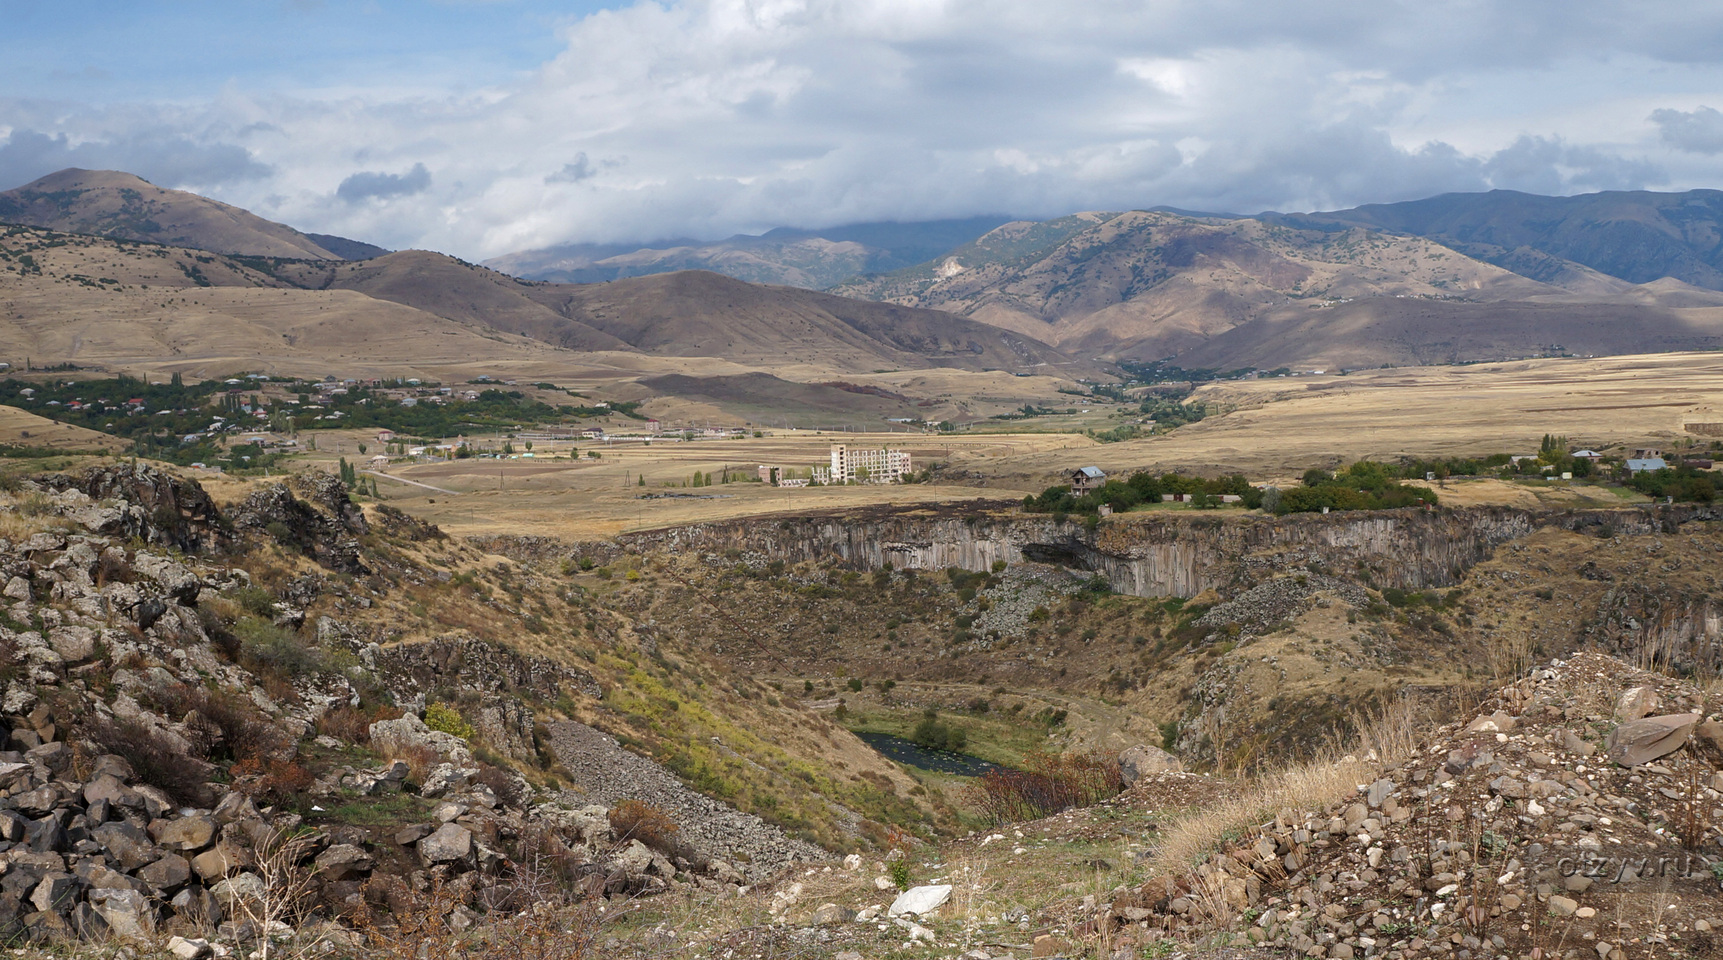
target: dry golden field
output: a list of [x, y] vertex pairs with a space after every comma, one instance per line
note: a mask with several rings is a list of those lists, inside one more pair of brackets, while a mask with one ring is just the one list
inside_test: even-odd
[[[1230, 411], [1162, 436], [1099, 446], [1088, 452], [1088, 460], [1110, 471], [1142, 469], [1241, 472], [1254, 478], [1295, 475], [1312, 466], [1330, 466], [1363, 458], [1386, 459], [1485, 454], [1493, 452], [1535, 453], [1544, 433], [1567, 436], [1573, 443], [1597, 448], [1653, 446], [1668, 449], [1687, 440], [1704, 446], [1713, 437], [1692, 424], [1723, 423], [1723, 353], [1682, 353], [1583, 359], [1554, 359], [1455, 367], [1398, 368], [1336, 376], [1285, 378], [1219, 383], [1203, 387], [1192, 398]], [[1037, 453], [1005, 458], [991, 465], [1001, 479], [1032, 487], [1072, 464], [1060, 454]]]
[[113, 436], [67, 424], [59, 423], [10, 406], [0, 406], [0, 444], [13, 444], [70, 451], [93, 451], [105, 449], [117, 452], [125, 446], [125, 442]]
[[[393, 465], [379, 472], [378, 489], [390, 502], [462, 535], [485, 533], [535, 534], [574, 539], [603, 537], [627, 530], [778, 513], [998, 498], [1019, 499], [1028, 489], [985, 480], [953, 483], [784, 488], [749, 482], [720, 483], [726, 468], [738, 479], [755, 476], [760, 463], [803, 469], [826, 462], [832, 442], [908, 449], [918, 470], [933, 462], [962, 462], [967, 470], [982, 470], [991, 462], [1062, 449], [1077, 451], [1096, 446], [1090, 439], [1063, 434], [957, 435], [906, 433], [841, 434], [800, 432], [756, 438], [685, 442], [576, 444], [581, 459], [567, 460], [569, 443], [535, 443], [533, 459], [476, 459]], [[308, 456], [332, 463], [337, 456], [355, 457], [357, 437], [349, 436], [337, 445], [331, 437], [318, 440], [319, 451]], [[696, 471], [713, 476], [711, 487], [686, 486]]]

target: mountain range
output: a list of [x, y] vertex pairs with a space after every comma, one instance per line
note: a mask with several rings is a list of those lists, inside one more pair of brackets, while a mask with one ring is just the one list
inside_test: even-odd
[[[1080, 213], [1044, 221], [999, 218], [852, 225], [817, 231], [785, 229], [712, 243], [562, 247], [510, 255], [479, 266], [427, 251], [393, 252], [346, 238], [302, 232], [221, 203], [110, 171], [67, 170], [0, 194], [0, 221], [110, 240], [103, 262], [144, 255], [126, 243], [227, 254], [229, 261], [168, 257], [204, 286], [350, 293], [468, 329], [506, 334], [562, 350], [725, 361], [752, 369], [799, 368], [810, 377], [900, 368], [1101, 374], [1107, 361], [1172, 359], [1185, 368], [1351, 367], [1460, 362], [1557, 354], [1606, 354], [1723, 348], [1723, 192], [1607, 193], [1561, 198], [1497, 191], [1307, 214], [1211, 215], [1165, 210]], [[64, 276], [143, 276], [137, 268], [106, 265], [107, 275], [63, 263]]]

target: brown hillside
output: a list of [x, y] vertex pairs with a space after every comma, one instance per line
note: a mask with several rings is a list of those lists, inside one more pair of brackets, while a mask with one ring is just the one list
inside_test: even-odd
[[236, 255], [315, 259], [342, 259], [295, 229], [257, 216], [248, 211], [183, 191], [161, 189], [133, 175], [116, 171], [91, 171], [72, 168], [61, 171], [0, 194], [0, 221], [44, 227], [58, 231], [166, 244]]
[[1068, 351], [1142, 359], [1176, 356], [1185, 367], [1369, 366], [1522, 357], [1563, 351], [1595, 354], [1709, 348], [1719, 319], [1701, 309], [1718, 306], [1710, 292], [1671, 281], [1635, 286], [1576, 265], [1536, 272], [1546, 283], [1467, 256], [1426, 238], [1391, 235], [1363, 228], [1318, 230], [1245, 219], [1228, 220], [1139, 211], [1080, 215], [1042, 223], [1009, 223], [934, 263], [840, 288], [840, 292], [957, 313], [1047, 340]]
[[634, 348], [618, 338], [563, 316], [528, 297], [529, 287], [519, 280], [436, 253], [413, 249], [358, 262], [284, 265], [281, 273], [300, 285], [318, 289], [340, 289], [357, 291], [374, 298], [414, 307], [449, 319], [497, 328], [569, 349], [630, 351]]
[[542, 285], [531, 288], [531, 296], [566, 316], [613, 335], [647, 352], [670, 356], [720, 356], [737, 362], [772, 364], [822, 362], [837, 369], [866, 370], [884, 367], [942, 367], [1019, 370], [1051, 367], [1066, 373], [1073, 361], [1043, 342], [941, 312], [868, 302], [792, 288], [754, 285], [709, 272], [690, 271], [584, 286]]

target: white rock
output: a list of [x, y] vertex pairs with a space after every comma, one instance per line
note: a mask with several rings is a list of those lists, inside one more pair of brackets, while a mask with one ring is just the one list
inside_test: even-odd
[[887, 910], [888, 916], [895, 918], [905, 914], [921, 916], [931, 912], [947, 902], [953, 889], [949, 884], [916, 886], [900, 894]]

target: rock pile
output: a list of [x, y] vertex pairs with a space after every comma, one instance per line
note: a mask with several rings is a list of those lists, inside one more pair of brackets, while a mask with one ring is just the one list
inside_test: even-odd
[[[1691, 687], [1594, 654], [1580, 654], [1508, 687], [1473, 722], [1441, 728], [1428, 747], [1332, 808], [1320, 811], [1286, 810], [1185, 875], [1157, 879], [1108, 905], [1088, 931], [1149, 938], [1167, 929], [1231, 929], [1256, 943], [1310, 957], [1572, 957], [1605, 960], [1664, 955], [1678, 948], [1710, 953], [1723, 920], [1723, 774], [1723, 724], [1702, 718], [1700, 694]], [[1650, 703], [1666, 713], [1639, 718]]]

